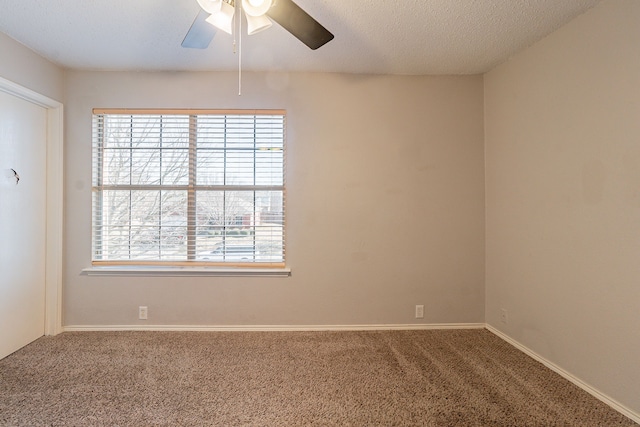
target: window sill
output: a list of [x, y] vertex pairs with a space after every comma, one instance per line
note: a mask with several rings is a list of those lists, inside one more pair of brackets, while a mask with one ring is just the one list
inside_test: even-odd
[[154, 277], [160, 276], [169, 277], [190, 277], [209, 276], [228, 277], [233, 276], [256, 277], [288, 277], [292, 274], [290, 268], [254, 268], [220, 267], [160, 267], [138, 266], [101, 266], [99, 267], [92, 267], [83, 269], [81, 274], [89, 276], [131, 276]]

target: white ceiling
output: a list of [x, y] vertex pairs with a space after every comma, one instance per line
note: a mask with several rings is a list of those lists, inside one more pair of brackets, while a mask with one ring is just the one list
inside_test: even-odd
[[[522, 49], [530, 45], [596, 4], [601, 0], [409, 0], [393, 1], [371, 0], [296, 0], [294, 1], [335, 35], [335, 39], [314, 52], [276, 24], [270, 29], [256, 35], [242, 37], [242, 70], [271, 70], [423, 75], [430, 74], [475, 74], [487, 71]], [[233, 37], [219, 30], [207, 50], [186, 49], [179, 46], [199, 9], [197, 0], [0, 0], [0, 31], [27, 46], [53, 62], [68, 68], [98, 70], [238, 70], [238, 55], [233, 53]]]

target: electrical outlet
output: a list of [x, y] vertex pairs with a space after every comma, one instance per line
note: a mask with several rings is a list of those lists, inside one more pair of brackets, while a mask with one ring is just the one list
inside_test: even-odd
[[424, 318], [424, 305], [416, 305], [415, 308], [415, 318]]
[[148, 318], [148, 307], [146, 306], [139, 306], [139, 319], [143, 320], [147, 320]]
[[501, 309], [501, 322], [505, 324], [509, 323], [508, 322], [508, 312], [505, 308]]

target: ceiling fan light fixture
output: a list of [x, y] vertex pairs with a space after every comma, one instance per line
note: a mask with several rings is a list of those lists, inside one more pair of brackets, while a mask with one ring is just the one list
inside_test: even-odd
[[[334, 39], [334, 35], [300, 7], [296, 4], [296, 0], [196, 0], [201, 8], [182, 43], [182, 47], [205, 49], [216, 34], [212, 27], [219, 28], [233, 36], [235, 27], [240, 33], [242, 31], [243, 19], [234, 19], [235, 7], [239, 17], [242, 11], [245, 8], [245, 16], [265, 16], [280, 26], [311, 49], [315, 50]], [[268, 27], [268, 23], [259, 24], [251, 22], [249, 32], [253, 34]], [[241, 46], [241, 35], [238, 33], [239, 39]], [[235, 38], [234, 40], [234, 53], [235, 51]]]
[[253, 16], [246, 14], [247, 24], [247, 31], [248, 35], [252, 35], [267, 29], [273, 25], [272, 21], [265, 15], [257, 16]]
[[210, 15], [206, 20], [206, 21], [214, 26], [219, 29], [229, 34], [233, 34], [233, 19], [235, 8], [225, 1], [219, 1], [219, 9]]
[[273, 0], [242, 0], [242, 7], [245, 12], [247, 16], [259, 17], [265, 15], [266, 13], [271, 7], [273, 3]]

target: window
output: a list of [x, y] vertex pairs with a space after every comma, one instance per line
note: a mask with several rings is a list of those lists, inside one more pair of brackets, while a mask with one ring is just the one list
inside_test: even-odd
[[285, 111], [119, 110], [93, 110], [93, 182], [92, 261], [94, 265], [196, 265], [283, 266], [285, 253], [284, 238], [284, 151]]

